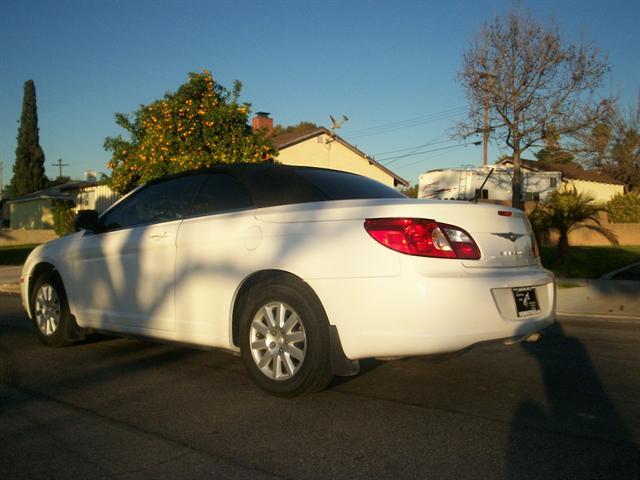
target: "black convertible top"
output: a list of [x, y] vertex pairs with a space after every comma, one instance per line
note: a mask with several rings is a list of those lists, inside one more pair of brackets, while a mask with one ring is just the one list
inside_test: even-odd
[[152, 180], [149, 184], [161, 182], [172, 178], [205, 173], [219, 173], [231, 175], [243, 184], [250, 194], [256, 208], [299, 203], [334, 200], [385, 198], [405, 198], [397, 190], [369, 178], [352, 173], [328, 169], [311, 167], [292, 166], [275, 163], [237, 163], [235, 164], [220, 164], [209, 168], [188, 171]]

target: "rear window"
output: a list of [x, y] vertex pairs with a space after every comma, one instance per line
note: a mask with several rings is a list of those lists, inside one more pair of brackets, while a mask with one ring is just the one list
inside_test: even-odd
[[349, 173], [319, 169], [301, 169], [296, 170], [296, 173], [312, 184], [319, 190], [324, 193], [328, 199], [333, 200], [366, 199], [391, 198], [406, 198], [401, 193], [394, 189], [372, 179]]

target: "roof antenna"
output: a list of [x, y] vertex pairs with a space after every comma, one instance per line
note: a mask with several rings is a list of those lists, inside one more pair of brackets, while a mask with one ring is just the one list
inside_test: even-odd
[[333, 115], [329, 115], [332, 124], [331, 129], [332, 134], [335, 135], [335, 130], [339, 129], [345, 122], [349, 120], [347, 116], [342, 114], [342, 118], [339, 122]]
[[473, 199], [472, 202], [477, 203], [480, 196], [483, 188], [491, 176], [495, 168], [491, 168], [488, 175], [486, 177], [478, 190], [477, 188]]

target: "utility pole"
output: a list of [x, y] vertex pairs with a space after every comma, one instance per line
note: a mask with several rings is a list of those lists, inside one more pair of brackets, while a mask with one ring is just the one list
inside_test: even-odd
[[59, 158], [57, 164], [55, 163], [51, 165], [59, 167], [59, 177], [57, 178], [61, 178], [62, 176], [62, 168], [65, 166], [69, 166], [69, 164], [63, 163], [61, 158]]
[[4, 190], [4, 182], [3, 173], [4, 163], [2, 162], [0, 162], [0, 200], [2, 199], [2, 195]]
[[490, 129], [488, 116], [489, 110], [489, 93], [492, 89], [495, 75], [489, 72], [480, 72], [479, 76], [482, 81], [484, 97], [483, 103], [484, 111], [484, 128], [482, 129], [483, 133], [483, 166], [488, 166], [488, 145]]
[[489, 136], [488, 113], [488, 98], [485, 94], [484, 105], [484, 118], [483, 141], [483, 166], [488, 166], [488, 144]]

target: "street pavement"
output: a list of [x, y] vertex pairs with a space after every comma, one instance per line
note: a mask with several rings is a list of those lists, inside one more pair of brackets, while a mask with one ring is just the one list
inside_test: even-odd
[[260, 392], [249, 380], [238, 357], [219, 351], [206, 352], [142, 341], [96, 336], [81, 344], [61, 349], [46, 348], [37, 341], [15, 295], [0, 295], [0, 479], [44, 478], [100, 478], [361, 479], [501, 479], [639, 479], [638, 447], [640, 439], [640, 325], [635, 322], [587, 322], [564, 320], [547, 330], [542, 343], [512, 345], [493, 344], [479, 346], [461, 356], [366, 362], [361, 375], [339, 381], [322, 393], [291, 400], [278, 399]]

